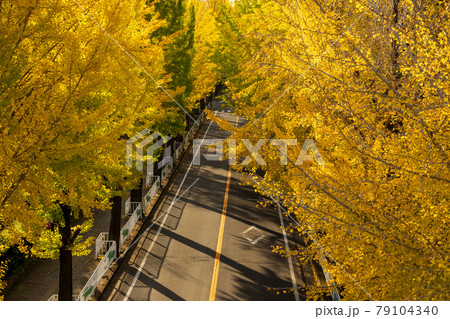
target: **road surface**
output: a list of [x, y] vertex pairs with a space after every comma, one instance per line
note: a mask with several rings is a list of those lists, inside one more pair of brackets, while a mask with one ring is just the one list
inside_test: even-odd
[[[200, 151], [201, 155], [201, 165], [193, 165], [192, 147], [177, 170], [172, 184], [160, 202], [156, 215], [157, 221], [147, 221], [143, 229], [149, 228], [129, 251], [102, 295], [102, 300], [144, 300], [151, 301], [178, 300], [198, 301], [215, 300], [305, 300], [301, 291], [297, 296], [294, 292], [277, 294], [272, 288], [291, 288], [304, 285], [304, 277], [297, 272], [295, 261], [290, 264], [289, 260], [272, 252], [272, 246], [283, 246], [286, 240], [280, 227], [280, 219], [277, 211], [272, 207], [257, 207], [259, 197], [251, 187], [239, 185], [242, 175], [229, 169], [228, 161], [206, 161], [202, 154], [215, 152], [202, 147]], [[230, 133], [220, 129], [216, 123], [206, 120], [197, 136], [198, 139], [216, 139], [227, 138]], [[242, 125], [245, 121], [225, 110], [216, 107], [216, 115], [238, 125]]]

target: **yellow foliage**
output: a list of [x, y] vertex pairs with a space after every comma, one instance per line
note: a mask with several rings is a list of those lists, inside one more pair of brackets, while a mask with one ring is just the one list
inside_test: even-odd
[[[22, 237], [35, 244], [34, 252], [53, 258], [57, 253], [58, 233], [45, 230], [47, 222], [60, 222], [60, 213], [54, 205], [64, 204], [72, 207], [74, 220], [84, 217], [90, 221], [93, 209], [105, 209], [109, 207], [109, 199], [120, 190], [129, 190], [136, 182], [136, 175], [125, 164], [125, 142], [120, 136], [132, 136], [145, 127], [151, 127], [167, 114], [160, 105], [166, 96], [135, 62], [146, 67], [156, 81], [163, 80], [165, 73], [163, 66], [163, 48], [157, 43], [153, 43], [148, 35], [163, 24], [156, 18], [146, 22], [144, 14], [149, 9], [143, 0], [119, 1], [95, 1], [91, 0], [73, 1], [50, 1], [9, 0], [0, 2], [0, 37], [2, 41], [0, 52], [0, 129], [0, 218], [8, 245], [19, 243]], [[90, 241], [77, 243], [80, 248], [90, 245]]]
[[[280, 151], [266, 142], [259, 152], [268, 165], [258, 165], [254, 160], [246, 167], [236, 166], [256, 179], [254, 186], [261, 194], [281, 199], [287, 211], [296, 220], [289, 229], [302, 232], [313, 244], [297, 255], [320, 260], [337, 285], [344, 287], [343, 297], [348, 300], [448, 300], [449, 211], [450, 183], [449, 164], [450, 140], [448, 116], [450, 88], [447, 81], [450, 76], [448, 30], [450, 26], [449, 12], [441, 8], [439, 16], [425, 8], [418, 10], [412, 2], [401, 2], [397, 21], [392, 1], [383, 1], [369, 8], [355, 0], [344, 5], [339, 1], [306, 1], [294, 3], [273, 1], [255, 1], [252, 7], [235, 5], [234, 17], [221, 31], [233, 27], [239, 31], [240, 39], [221, 37], [222, 46], [236, 52], [235, 69], [228, 74], [228, 102], [249, 121], [230, 138], [238, 139], [297, 139], [297, 145], [288, 148], [288, 165], [280, 165]], [[313, 139], [325, 163], [322, 167], [316, 161], [297, 164], [296, 160], [306, 139]], [[246, 148], [237, 146], [238, 159], [250, 154]], [[264, 175], [257, 178], [258, 168]]]
[[6, 273], [7, 267], [7, 266], [6, 262], [0, 261], [0, 301], [2, 301], [4, 300], [4, 296], [2, 294], [3, 291], [6, 287], [6, 282], [4, 281], [4, 277]]

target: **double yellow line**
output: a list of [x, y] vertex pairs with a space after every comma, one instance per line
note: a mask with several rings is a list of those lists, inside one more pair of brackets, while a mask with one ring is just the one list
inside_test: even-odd
[[[221, 253], [223, 241], [224, 230], [226, 217], [227, 205], [228, 201], [230, 184], [231, 176], [231, 165], [228, 171], [226, 187], [225, 191], [224, 200], [222, 211], [221, 220], [216, 251], [211, 287], [210, 292], [209, 301], [213, 301], [215, 300], [217, 285], [219, 270]], [[238, 117], [236, 117], [236, 121], [235, 125], [237, 128], [238, 121]]]

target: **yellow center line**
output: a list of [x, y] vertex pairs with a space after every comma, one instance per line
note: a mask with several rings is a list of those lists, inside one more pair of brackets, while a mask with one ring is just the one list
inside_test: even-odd
[[215, 299], [217, 285], [219, 269], [220, 259], [222, 247], [224, 230], [226, 215], [227, 206], [229, 189], [231, 173], [231, 165], [228, 171], [228, 173], [226, 189], [225, 194], [223, 207], [222, 212], [220, 228], [218, 237], [218, 241], [216, 251], [213, 275], [212, 280], [209, 301], [214, 301]]
[[[210, 292], [209, 301], [213, 301], [215, 300], [217, 285], [219, 269], [221, 253], [223, 240], [224, 230], [226, 217], [227, 205], [228, 201], [229, 191], [231, 176], [231, 167], [230, 165], [228, 172], [226, 187], [222, 212], [219, 232], [217, 245], [216, 249], [216, 253], [213, 273], [211, 287]], [[238, 123], [238, 117], [236, 117], [236, 128]]]

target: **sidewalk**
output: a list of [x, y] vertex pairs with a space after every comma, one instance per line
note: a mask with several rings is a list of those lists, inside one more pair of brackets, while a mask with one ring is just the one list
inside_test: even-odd
[[[5, 301], [46, 301], [54, 294], [58, 292], [59, 276], [59, 260], [41, 259], [36, 259], [31, 261], [31, 263], [22, 278], [17, 281], [14, 286], [9, 289], [5, 297]], [[72, 262], [73, 264], [73, 294], [79, 294], [95, 269], [98, 263], [95, 259], [94, 243], [90, 248], [93, 251], [87, 256], [73, 256]], [[109, 228], [110, 216], [110, 210], [106, 211], [99, 211], [94, 213], [94, 226], [86, 233], [82, 235], [86, 238], [89, 237], [97, 237], [100, 232], [107, 232]], [[122, 225], [124, 223], [122, 217]]]

